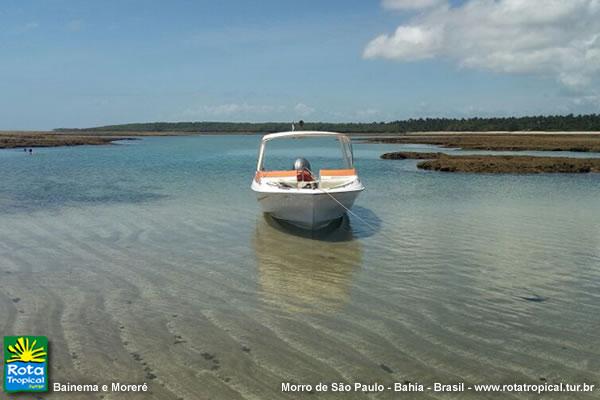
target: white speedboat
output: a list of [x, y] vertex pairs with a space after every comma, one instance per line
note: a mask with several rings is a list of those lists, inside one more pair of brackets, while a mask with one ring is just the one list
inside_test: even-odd
[[[279, 220], [285, 221], [305, 229], [316, 230], [343, 216], [352, 206], [359, 193], [364, 190], [353, 164], [353, 156], [350, 138], [343, 134], [331, 132], [309, 131], [293, 131], [265, 135], [262, 139], [260, 147], [256, 173], [250, 188], [257, 194], [257, 198], [264, 212]], [[309, 162], [302, 157], [294, 161], [290, 159], [290, 163], [294, 168], [287, 170], [265, 170], [265, 152], [268, 143], [273, 140], [287, 138], [316, 138], [325, 137], [336, 139], [340, 145], [337, 150], [341, 150], [342, 169], [320, 169], [318, 173], [312, 170]]]

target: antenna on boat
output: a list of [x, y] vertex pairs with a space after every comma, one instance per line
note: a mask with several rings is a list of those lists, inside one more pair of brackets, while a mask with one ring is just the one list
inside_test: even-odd
[[[299, 120], [298, 123], [299, 128], [301, 131], [304, 125], [304, 121], [303, 120]], [[295, 123], [296, 122], [292, 121], [292, 131], [295, 131]]]

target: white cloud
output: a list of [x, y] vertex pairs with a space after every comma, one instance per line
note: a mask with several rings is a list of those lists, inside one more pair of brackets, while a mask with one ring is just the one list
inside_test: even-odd
[[378, 116], [381, 114], [381, 111], [377, 109], [373, 108], [369, 108], [365, 109], [361, 109], [357, 111], [356, 112], [356, 116], [360, 118], [370, 118]]
[[294, 108], [294, 110], [298, 116], [307, 116], [311, 114], [315, 111], [315, 109], [303, 103], [298, 103]]
[[293, 106], [282, 104], [278, 105], [260, 104], [252, 104], [245, 102], [241, 103], [228, 103], [212, 105], [200, 105], [189, 107], [173, 117], [177, 119], [186, 118], [225, 118], [242, 119], [265, 118], [289, 120], [294, 119], [294, 115], [297, 117], [307, 117], [315, 112], [314, 108], [300, 102]]
[[396, 10], [414, 10], [428, 8], [436, 6], [445, 3], [445, 0], [383, 0], [382, 4], [384, 8]]
[[208, 118], [206, 117], [227, 117], [239, 115], [245, 116], [248, 115], [259, 115], [275, 113], [284, 111], [286, 107], [282, 105], [275, 106], [273, 105], [260, 105], [250, 104], [243, 102], [245, 103], [229, 103], [217, 105], [202, 105], [188, 108], [181, 113], [180, 117]]
[[380, 57], [392, 59], [397, 59], [411, 61], [433, 57], [443, 44], [443, 34], [438, 27], [409, 26], [398, 26], [393, 36], [381, 35], [371, 41], [363, 53], [366, 58]]
[[84, 21], [80, 19], [76, 19], [68, 22], [66, 26], [69, 31], [76, 32], [80, 31], [84, 26]]
[[30, 31], [36, 30], [39, 26], [40, 25], [36, 22], [33, 21], [20, 25], [12, 32], [18, 34], [23, 34]]
[[35, 29], [39, 27], [39, 24], [36, 22], [28, 22], [21, 28], [24, 30], [31, 30]]
[[[447, 4], [441, 4], [413, 17], [405, 24], [398, 27], [394, 33], [381, 35], [373, 39], [366, 47], [363, 54], [364, 58], [384, 58], [402, 61], [411, 61], [435, 57], [450, 59], [463, 67], [483, 69], [505, 73], [527, 73], [553, 77], [567, 87], [573, 89], [584, 89], [600, 75], [600, 0], [546, 0], [542, 2], [526, 0], [468, 0], [460, 6], [451, 7]], [[395, 0], [385, 0], [383, 5], [391, 9], [393, 4], [398, 8], [409, 1]]]
[[596, 94], [589, 94], [587, 95], [578, 96], [571, 98], [571, 102], [576, 109], [580, 109], [589, 110], [589, 112], [593, 112], [596, 113], [600, 111], [600, 95]]

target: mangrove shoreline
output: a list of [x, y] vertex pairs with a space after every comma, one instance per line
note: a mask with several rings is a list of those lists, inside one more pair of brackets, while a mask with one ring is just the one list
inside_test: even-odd
[[402, 144], [426, 144], [449, 148], [458, 148], [470, 150], [509, 151], [560, 151], [583, 152], [600, 152], [600, 134], [564, 133], [487, 133], [470, 133], [468, 134], [412, 134], [393, 137], [379, 137], [363, 139], [369, 143]]
[[541, 156], [471, 155], [451, 155], [440, 153], [396, 152], [383, 154], [380, 158], [392, 160], [414, 159], [421, 160], [417, 165], [418, 169], [446, 172], [481, 173], [509, 173], [526, 174], [549, 173], [600, 173], [600, 158], [545, 157]]

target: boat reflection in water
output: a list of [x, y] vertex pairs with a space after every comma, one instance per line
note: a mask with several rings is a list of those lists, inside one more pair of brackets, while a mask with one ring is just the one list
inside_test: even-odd
[[289, 312], [326, 313], [340, 309], [349, 301], [353, 275], [362, 263], [362, 249], [358, 240], [354, 240], [349, 221], [346, 216], [320, 231], [312, 232], [296, 228], [265, 215], [258, 220], [254, 238], [254, 245], [258, 267], [260, 291], [266, 303]]

